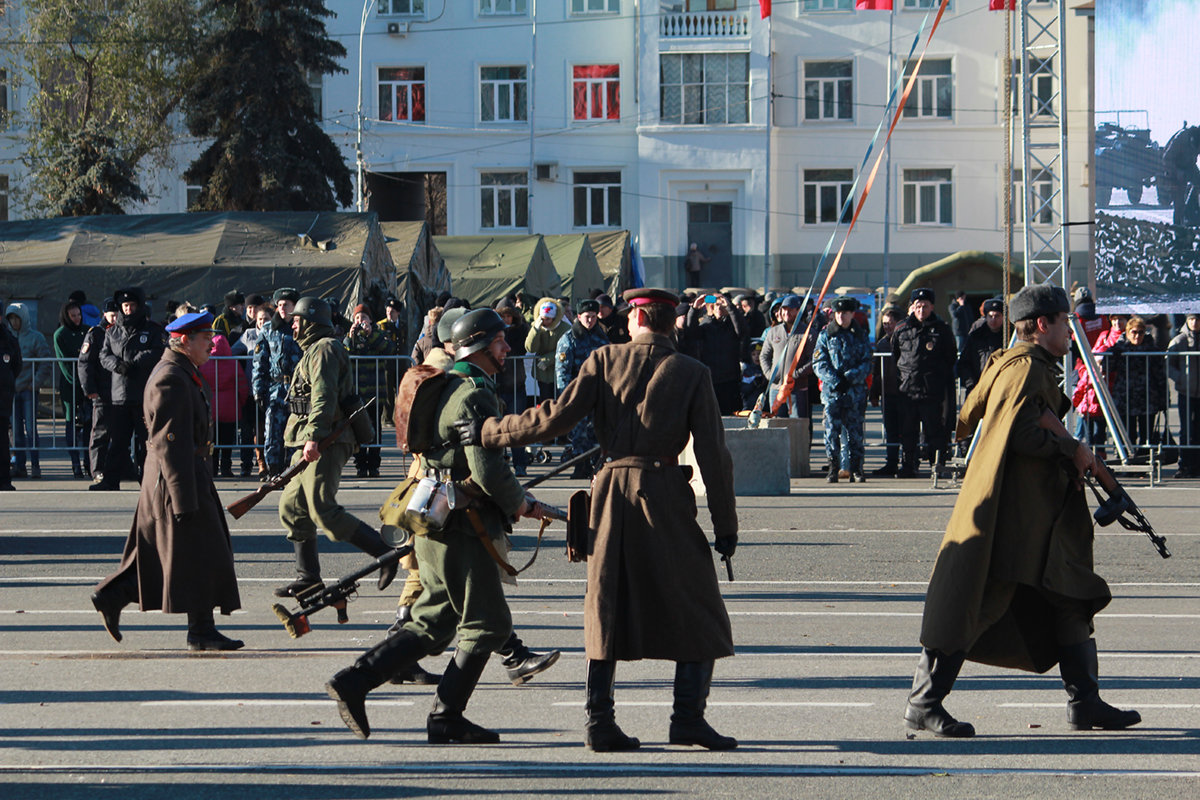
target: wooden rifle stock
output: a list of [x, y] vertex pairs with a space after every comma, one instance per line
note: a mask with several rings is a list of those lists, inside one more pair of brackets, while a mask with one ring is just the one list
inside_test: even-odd
[[[302, 459], [289, 467], [286, 471], [267, 482], [251, 493], [228, 505], [226, 509], [235, 520], [239, 519], [247, 513], [269, 494], [284, 487], [307, 467], [310, 462]], [[327, 436], [318, 443], [318, 452], [323, 453], [349, 428], [354, 418], [375, 402], [375, 398], [371, 398], [346, 418]]]

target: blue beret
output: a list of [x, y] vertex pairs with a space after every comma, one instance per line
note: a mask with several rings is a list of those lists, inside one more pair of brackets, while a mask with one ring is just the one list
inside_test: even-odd
[[201, 332], [213, 332], [214, 317], [209, 311], [186, 314], [178, 318], [166, 326], [166, 331], [175, 336], [179, 336]]

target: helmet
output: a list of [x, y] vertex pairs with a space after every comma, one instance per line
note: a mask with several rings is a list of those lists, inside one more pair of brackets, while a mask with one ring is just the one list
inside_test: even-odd
[[451, 334], [451, 341], [455, 349], [455, 360], [461, 360], [488, 347], [496, 334], [505, 330], [507, 326], [496, 312], [488, 307], [467, 312], [452, 325]]
[[310, 323], [328, 327], [332, 327], [332, 315], [329, 303], [319, 298], [308, 296], [300, 299], [296, 304], [293, 312], [293, 316], [298, 316]]
[[436, 327], [436, 333], [438, 340], [444, 343], [451, 341], [453, 325], [456, 321], [469, 312], [469, 309], [462, 307], [456, 307], [444, 311]]

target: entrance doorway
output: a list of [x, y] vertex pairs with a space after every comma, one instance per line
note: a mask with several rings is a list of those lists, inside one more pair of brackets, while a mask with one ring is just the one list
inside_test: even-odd
[[445, 235], [447, 231], [446, 222], [447, 206], [446, 172], [371, 172], [366, 174], [367, 210], [377, 212], [380, 221], [426, 221], [432, 235]]
[[684, 274], [685, 284], [711, 288], [719, 288], [733, 283], [732, 244], [732, 203], [689, 203], [687, 204], [688, 214], [688, 242], [697, 244], [699, 252], [710, 260], [702, 264], [699, 276]]

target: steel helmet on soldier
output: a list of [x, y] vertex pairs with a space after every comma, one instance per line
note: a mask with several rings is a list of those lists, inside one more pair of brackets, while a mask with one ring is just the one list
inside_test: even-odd
[[474, 353], [484, 350], [490, 345], [496, 334], [505, 330], [507, 326], [497, 312], [489, 308], [482, 308], [468, 312], [454, 322], [451, 331], [451, 342], [455, 349], [455, 360], [462, 360]]
[[296, 304], [293, 311], [293, 316], [298, 316], [310, 323], [322, 326], [332, 327], [332, 315], [329, 303], [319, 298], [307, 296], [301, 298]]

